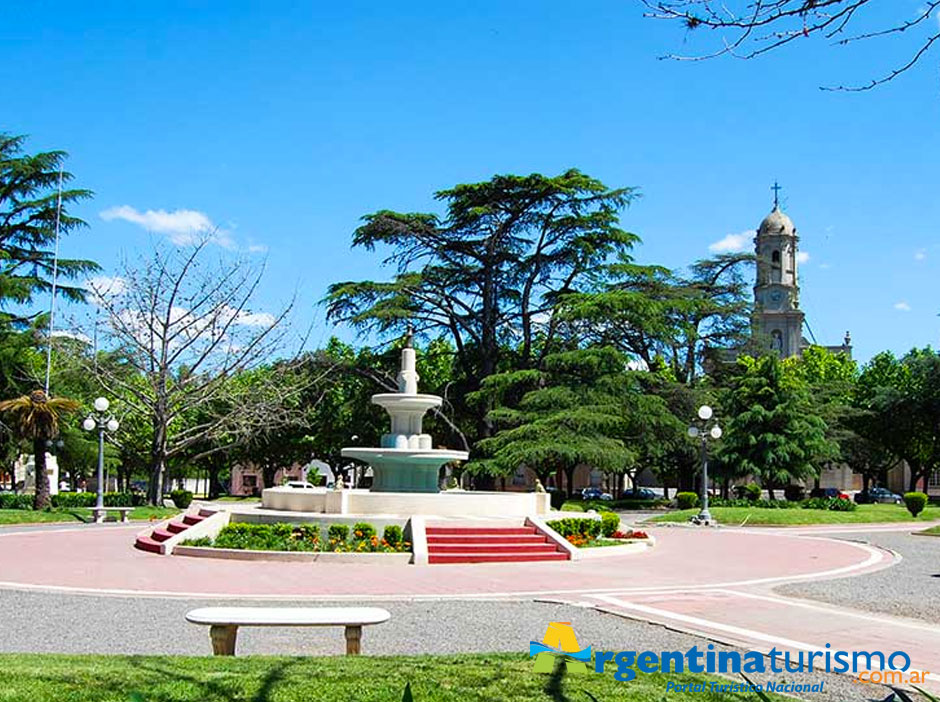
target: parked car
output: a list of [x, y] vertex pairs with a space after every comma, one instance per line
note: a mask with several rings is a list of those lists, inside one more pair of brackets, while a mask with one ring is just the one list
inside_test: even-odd
[[638, 487], [624, 491], [621, 495], [619, 499], [632, 500], [653, 500], [659, 497], [653, 490], [643, 487]]
[[849, 494], [837, 488], [814, 488], [810, 493], [810, 498], [828, 498], [851, 499]]
[[316, 486], [308, 482], [300, 481], [289, 481], [285, 486], [295, 489], [316, 489]]
[[609, 494], [598, 488], [588, 487], [590, 488], [584, 488], [581, 492], [581, 496], [583, 500], [601, 500], [608, 501], [613, 499], [612, 495]]
[[874, 487], [866, 491], [857, 492], [854, 498], [855, 502], [859, 504], [881, 503], [894, 504], [902, 504], [903, 500], [902, 496], [881, 487]]

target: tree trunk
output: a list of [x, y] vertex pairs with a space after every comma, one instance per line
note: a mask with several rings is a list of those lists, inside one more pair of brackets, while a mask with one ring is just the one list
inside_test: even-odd
[[44, 509], [50, 505], [50, 489], [47, 472], [46, 463], [46, 439], [33, 439], [35, 486], [35, 492], [33, 508], [38, 511]]
[[219, 477], [221, 470], [221, 466], [218, 464], [213, 462], [207, 470], [208, 476], [208, 499], [213, 500], [218, 498], [221, 493], [221, 487]]
[[151, 505], [158, 506], [163, 496], [163, 485], [166, 469], [166, 423], [162, 421], [160, 417], [156, 415], [153, 422], [154, 433], [151, 445], [150, 459], [150, 479], [148, 487], [148, 500]]
[[[277, 470], [277, 466], [273, 464], [267, 463], [262, 466], [262, 480], [264, 488], [268, 488], [275, 487], [275, 481]], [[347, 482], [347, 473], [341, 470], [344, 482]]]
[[566, 480], [566, 484], [567, 496], [572, 499], [574, 492], [574, 475], [576, 467], [574, 466], [567, 466], [563, 469]]

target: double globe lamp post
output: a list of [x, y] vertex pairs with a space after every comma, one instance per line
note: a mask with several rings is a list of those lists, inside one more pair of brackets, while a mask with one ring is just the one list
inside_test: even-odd
[[[120, 426], [118, 420], [108, 413], [110, 404], [106, 397], [98, 397], [94, 402], [94, 411], [84, 420], [82, 425], [85, 430], [91, 432], [97, 428], [99, 436], [96, 494], [96, 510], [104, 509], [104, 439], [106, 431], [112, 433], [116, 432]], [[96, 519], [103, 513], [95, 511]]]
[[688, 435], [692, 438], [699, 438], [701, 442], [702, 480], [702, 508], [698, 515], [691, 520], [699, 524], [712, 524], [713, 520], [709, 511], [708, 500], [708, 467], [707, 444], [708, 439], [718, 440], [722, 435], [722, 431], [716, 421], [709, 423], [713, 416], [713, 409], [707, 405], [702, 405], [698, 410], [698, 420], [688, 427]]

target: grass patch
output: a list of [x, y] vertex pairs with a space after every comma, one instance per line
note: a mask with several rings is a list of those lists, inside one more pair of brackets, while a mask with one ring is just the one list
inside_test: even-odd
[[[611, 673], [567, 676], [561, 667], [552, 675], [533, 673], [531, 660], [523, 654], [472, 654], [468, 655], [298, 658], [274, 657], [77, 656], [49, 654], [0, 654], [0, 667], [5, 673], [0, 699], [7, 702], [334, 702], [342, 699], [360, 702], [400, 702], [406, 682], [410, 684], [414, 702], [560, 702], [590, 702], [589, 694], [600, 701], [629, 699], [633, 702], [659, 702], [664, 698], [667, 680], [683, 683], [718, 679], [689, 673], [641, 674], [628, 683], [616, 681]], [[705, 692], [694, 694], [697, 701], [712, 702], [755, 701], [756, 695]], [[791, 699], [771, 694], [773, 700]]]
[[580, 546], [580, 548], [594, 548], [626, 545], [638, 541], [643, 541], [640, 539], [633, 539], [629, 540], [619, 539], [614, 539], [599, 537], [599, 538], [589, 541]]
[[[914, 519], [903, 505], [879, 504], [858, 505], [857, 510], [849, 512], [797, 508], [793, 509], [771, 509], [740, 507], [718, 507], [710, 508], [711, 515], [720, 523], [731, 526], [740, 524], [746, 520], [747, 525], [789, 525], [877, 523], [914, 521]], [[675, 511], [647, 520], [651, 522], [686, 522], [701, 510], [695, 509]], [[917, 521], [928, 521], [940, 519], [940, 507], [929, 506], [918, 516]]]
[[914, 533], [919, 535], [940, 536], [940, 526], [935, 526]]
[[[91, 521], [91, 510], [82, 508], [54, 508], [49, 510], [38, 511], [28, 510], [14, 510], [8, 509], [0, 510], [0, 525], [43, 523], [79, 523]], [[161, 507], [144, 506], [135, 508], [129, 515], [130, 520], [148, 521], [152, 518], [162, 520], [177, 514], [180, 510]], [[4, 699], [0, 694], [0, 700]], [[113, 513], [115, 517], [118, 513]]]
[[224, 495], [212, 500], [217, 502], [256, 503], [261, 501], [261, 497], [247, 496], [242, 496]]

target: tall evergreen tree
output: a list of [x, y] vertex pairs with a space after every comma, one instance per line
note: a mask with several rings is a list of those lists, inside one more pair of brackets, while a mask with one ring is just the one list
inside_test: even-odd
[[[471, 391], [479, 387], [480, 380], [509, 367], [533, 368], [555, 349], [560, 330], [553, 311], [560, 296], [597, 285], [607, 272], [606, 264], [618, 257], [625, 257], [638, 238], [619, 227], [619, 213], [636, 195], [631, 188], [610, 189], [599, 181], [573, 169], [556, 176], [530, 175], [498, 175], [485, 182], [458, 185], [434, 195], [447, 206], [445, 215], [380, 211], [364, 217], [365, 222], [355, 233], [352, 245], [372, 250], [378, 247], [391, 251], [385, 262], [395, 267], [396, 273], [390, 281], [340, 282], [331, 286], [326, 299], [329, 318], [378, 334], [399, 334], [413, 321], [419, 334], [445, 335], [454, 347], [458, 369]], [[478, 417], [481, 435], [490, 433], [483, 409]]]
[[737, 369], [722, 397], [722, 415], [727, 417], [720, 455], [723, 465], [737, 474], [757, 476], [770, 493], [794, 480], [805, 480], [817, 476], [821, 464], [837, 456], [837, 445], [826, 437], [827, 428], [811, 400], [808, 384], [797, 373], [789, 372], [775, 354], [756, 358], [744, 356], [738, 359]]
[[547, 356], [542, 370], [525, 370], [502, 373], [488, 378], [479, 394], [491, 396], [500, 405], [489, 414], [499, 429], [495, 436], [479, 441], [477, 447], [482, 456], [468, 465], [468, 471], [506, 476], [522, 467], [529, 468], [544, 484], [555, 471], [563, 472], [570, 495], [576, 468], [583, 465], [612, 474], [631, 473], [683, 434], [684, 426], [669, 412], [661, 398], [647, 393], [643, 385], [643, 373], [628, 370], [628, 358], [610, 347], [562, 352]]
[[[32, 302], [37, 294], [51, 290], [55, 253], [56, 218], [59, 202], [58, 187], [60, 180], [67, 185], [74, 177], [62, 168], [67, 154], [63, 151], [40, 152], [32, 155], [23, 153], [25, 137], [0, 133], [0, 322], [24, 323], [37, 315], [21, 307]], [[83, 220], [68, 213], [68, 207], [90, 197], [90, 190], [65, 187], [61, 195], [60, 236], [86, 225]], [[99, 269], [96, 263], [86, 260], [58, 258], [58, 275], [67, 282]], [[59, 281], [57, 288], [58, 294], [73, 301], [82, 301], [85, 296], [84, 288]]]

